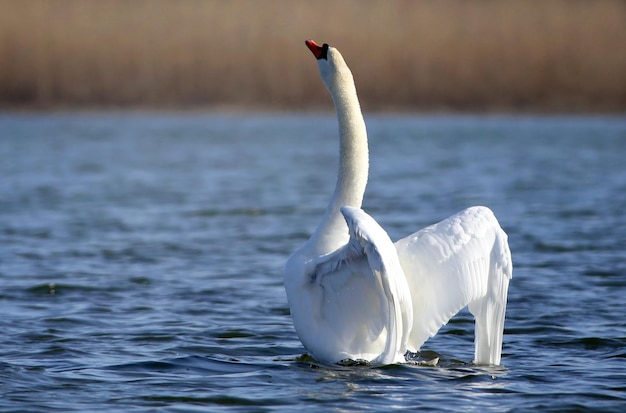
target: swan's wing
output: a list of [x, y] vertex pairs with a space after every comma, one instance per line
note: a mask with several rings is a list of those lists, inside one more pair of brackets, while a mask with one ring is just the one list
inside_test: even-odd
[[411, 291], [414, 312], [412, 332], [409, 341], [409, 349], [416, 352], [429, 337], [434, 335], [450, 318], [467, 305], [476, 318], [476, 363], [499, 364], [508, 286], [512, 273], [512, 264], [506, 236], [492, 212], [487, 207], [472, 207], [458, 213], [445, 220], [423, 229], [395, 243], [397, 252]]
[[[344, 343], [354, 353], [358, 353], [358, 349], [370, 348], [369, 354], [375, 354], [374, 362], [383, 364], [402, 361], [408, 340], [408, 335], [412, 321], [412, 309], [409, 291], [394, 245], [387, 234], [374, 219], [358, 208], [346, 207], [340, 208], [349, 228], [350, 239], [344, 247], [329, 255], [319, 258], [314, 269], [315, 279], [325, 292], [324, 304], [326, 317], [331, 317], [342, 331], [336, 334], [348, 334]], [[352, 338], [359, 337], [358, 341]]]

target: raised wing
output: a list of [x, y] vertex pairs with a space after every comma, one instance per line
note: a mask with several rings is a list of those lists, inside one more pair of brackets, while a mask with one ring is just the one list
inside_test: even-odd
[[403, 361], [413, 317], [412, 305], [408, 286], [394, 246], [388, 235], [375, 220], [360, 209], [346, 206], [340, 209], [349, 227], [350, 239], [346, 245], [334, 253], [318, 259], [314, 272], [315, 281], [324, 290], [323, 307], [324, 320], [334, 333], [330, 340], [339, 340], [349, 358], [364, 358], [376, 363], [385, 364]]
[[413, 302], [413, 324], [408, 347], [412, 351], [416, 351], [460, 310], [467, 306], [476, 319], [475, 336], [475, 364], [499, 364], [500, 360], [508, 286], [512, 273], [512, 263], [506, 235], [491, 211], [485, 207], [473, 207], [462, 211], [441, 222], [425, 228], [394, 243], [409, 286]]

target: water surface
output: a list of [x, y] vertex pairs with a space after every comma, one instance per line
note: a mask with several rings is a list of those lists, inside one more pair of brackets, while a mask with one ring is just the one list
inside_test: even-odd
[[422, 347], [426, 356], [441, 356], [437, 368], [402, 365], [377, 368], [321, 366], [308, 358], [292, 327], [282, 282], [283, 261], [313, 232], [334, 187], [337, 152], [336, 123], [332, 115], [221, 115], [68, 113], [64, 114], [0, 115], [0, 411], [388, 411], [392, 409], [444, 411], [618, 411], [626, 408], [626, 251], [626, 118], [602, 117], [367, 116], [371, 154], [371, 176], [363, 207], [396, 239], [472, 205], [489, 205], [507, 231], [514, 260], [501, 369], [473, 367], [473, 320], [465, 311]]

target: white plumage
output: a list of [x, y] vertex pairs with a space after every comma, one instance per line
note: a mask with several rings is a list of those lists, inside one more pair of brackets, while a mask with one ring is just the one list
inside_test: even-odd
[[407, 351], [415, 352], [460, 310], [467, 306], [476, 319], [475, 334], [475, 364], [500, 364], [508, 284], [512, 274], [512, 264], [506, 236], [492, 212], [487, 207], [472, 207], [458, 213], [445, 220], [421, 230], [393, 244], [386, 232], [374, 219], [360, 209], [368, 175], [367, 134], [351, 73], [339, 52], [334, 48], [308, 40], [306, 44], [317, 58], [321, 76], [335, 103], [340, 131], [340, 154], [339, 171], [335, 191], [323, 219], [310, 240], [290, 257], [285, 268], [285, 286], [295, 328], [304, 346], [318, 361], [334, 363], [345, 359], [364, 360], [379, 364], [402, 362]]
[[490, 209], [483, 207], [471, 207], [456, 214], [443, 221], [425, 228], [394, 243], [410, 288], [414, 311], [413, 326], [409, 342], [409, 350], [418, 349], [457, 313], [467, 305], [475, 318], [475, 362], [481, 364], [499, 364], [501, 351], [508, 286], [512, 273], [512, 264], [506, 236]]

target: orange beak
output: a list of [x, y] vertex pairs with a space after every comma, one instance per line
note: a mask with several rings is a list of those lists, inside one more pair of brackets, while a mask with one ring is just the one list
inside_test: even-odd
[[308, 47], [317, 59], [320, 59], [320, 57], [323, 51], [323, 47], [319, 45], [314, 41], [310, 39], [309, 39], [305, 41], [306, 46]]

